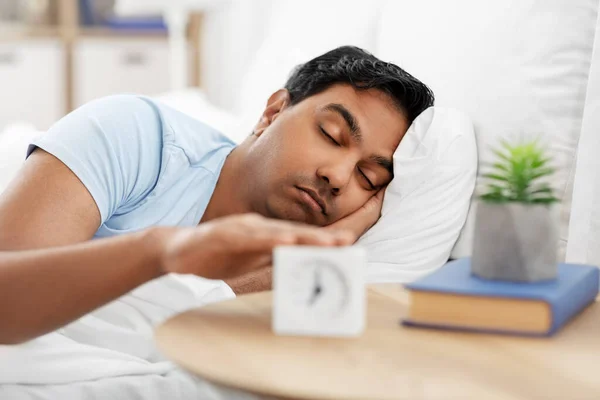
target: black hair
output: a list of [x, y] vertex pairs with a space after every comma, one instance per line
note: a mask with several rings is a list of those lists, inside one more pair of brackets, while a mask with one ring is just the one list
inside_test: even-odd
[[351, 84], [356, 90], [377, 89], [389, 95], [399, 109], [404, 112], [410, 124], [423, 111], [434, 104], [434, 94], [426, 85], [395, 64], [382, 61], [366, 51], [354, 46], [341, 46], [296, 67], [289, 78], [285, 85], [290, 95], [291, 105], [294, 105], [309, 97], [322, 92], [334, 84]]

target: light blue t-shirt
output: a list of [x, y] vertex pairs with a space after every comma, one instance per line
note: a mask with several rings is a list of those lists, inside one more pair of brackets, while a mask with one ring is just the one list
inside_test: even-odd
[[118, 95], [97, 100], [83, 106], [61, 119], [44, 134], [30, 145], [28, 155], [38, 146], [59, 159], [73, 171], [94, 198], [101, 215], [101, 226], [94, 237], [107, 237], [141, 230], [151, 226], [194, 226], [198, 224], [212, 195], [225, 159], [235, 146], [234, 142], [216, 130], [193, 118], [148, 98], [131, 95]]

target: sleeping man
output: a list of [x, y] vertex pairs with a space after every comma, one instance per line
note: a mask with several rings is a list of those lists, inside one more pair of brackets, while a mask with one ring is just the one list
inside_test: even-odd
[[[0, 305], [2, 343], [18, 343], [57, 328], [117, 298], [144, 283], [169, 272], [188, 273], [225, 280], [237, 294], [271, 287], [270, 252], [278, 244], [344, 245], [352, 243], [379, 219], [384, 188], [393, 179], [392, 156], [412, 121], [434, 102], [430, 89], [406, 72], [355, 47], [340, 47], [297, 67], [283, 88], [272, 94], [250, 136], [238, 146], [219, 132], [197, 120], [144, 97], [117, 96], [96, 100], [68, 114], [29, 147], [28, 158], [18, 176], [0, 198], [0, 251], [0, 291], [4, 299]], [[113, 238], [76, 245], [91, 239]], [[12, 254], [9, 250], [29, 250]]]

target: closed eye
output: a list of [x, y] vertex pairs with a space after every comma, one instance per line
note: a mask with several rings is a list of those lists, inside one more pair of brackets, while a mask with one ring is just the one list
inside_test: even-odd
[[376, 190], [377, 188], [369, 179], [363, 171], [359, 168], [358, 169], [359, 172], [365, 180], [369, 186], [370, 190]]
[[340, 145], [335, 139], [324, 130], [322, 126], [319, 126], [319, 128], [322, 134], [330, 141], [334, 144], [339, 147]]

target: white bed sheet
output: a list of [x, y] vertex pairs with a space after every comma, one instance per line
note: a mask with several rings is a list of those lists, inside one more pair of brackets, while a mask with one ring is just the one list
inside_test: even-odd
[[179, 369], [173, 368], [172, 370], [163, 374], [148, 374], [112, 377], [103, 379], [62, 384], [37, 385], [27, 384], [12, 384], [0, 385], [0, 398], [8, 400], [52, 400], [63, 399], [74, 400], [78, 399], [93, 400], [188, 400], [192, 399], [211, 400], [256, 400], [269, 398], [254, 395], [237, 390], [216, 385], [197, 377], [191, 375]]
[[155, 326], [171, 316], [185, 310], [223, 299], [233, 297], [233, 293], [217, 281], [211, 281], [188, 275], [169, 275], [143, 285], [126, 295], [87, 315], [59, 330], [23, 344], [14, 346], [0, 346], [0, 399], [22, 400], [37, 399], [183, 399], [206, 399], [211, 400], [238, 399], [251, 400], [259, 397], [216, 385], [186, 373], [164, 358], [156, 349], [153, 338], [153, 330]]

